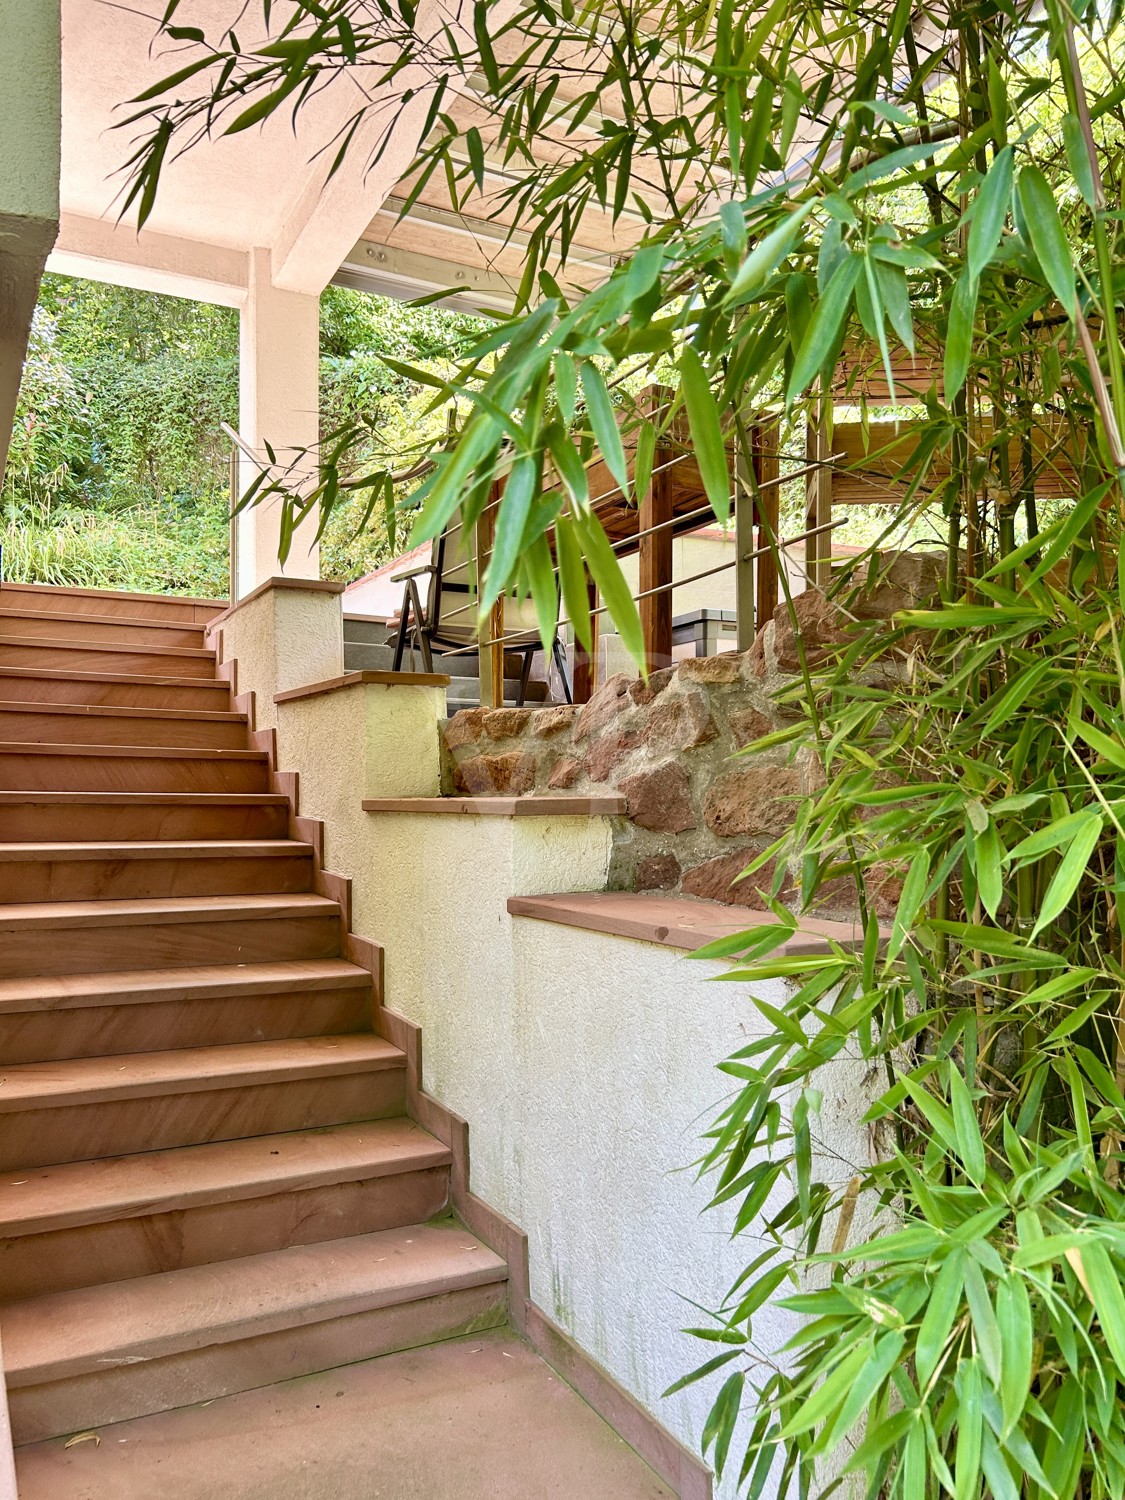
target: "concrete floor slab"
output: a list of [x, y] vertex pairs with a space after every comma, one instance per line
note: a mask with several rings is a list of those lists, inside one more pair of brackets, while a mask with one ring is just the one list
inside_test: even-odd
[[20, 1500], [287, 1500], [674, 1500], [674, 1494], [565, 1382], [513, 1334], [499, 1331], [400, 1353], [187, 1408], [102, 1428], [97, 1437], [66, 1448], [62, 1439], [23, 1448], [16, 1454]]

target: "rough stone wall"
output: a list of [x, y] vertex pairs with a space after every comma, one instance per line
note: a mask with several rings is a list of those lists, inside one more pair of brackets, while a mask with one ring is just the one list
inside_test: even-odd
[[[443, 790], [461, 795], [621, 795], [628, 809], [616, 830], [610, 878], [612, 888], [682, 894], [764, 910], [774, 874], [770, 865], [743, 881], [737, 879], [748, 863], [791, 825], [798, 800], [814, 788], [819, 771], [810, 751], [785, 745], [739, 754], [744, 748], [787, 723], [776, 696], [800, 668], [793, 626], [783, 606], [746, 652], [685, 660], [644, 680], [616, 673], [582, 707], [475, 709], [458, 712], [443, 728]], [[887, 555], [865, 591], [845, 609], [813, 589], [797, 597], [798, 626], [808, 662], [814, 666], [849, 637], [857, 619], [879, 619], [934, 596], [942, 559], [932, 553]], [[819, 910], [826, 915], [850, 915], [853, 897], [846, 881], [822, 892]], [[898, 886], [891, 873], [870, 891], [877, 909], [892, 910]], [[783, 900], [793, 891], [787, 874], [780, 893]]]

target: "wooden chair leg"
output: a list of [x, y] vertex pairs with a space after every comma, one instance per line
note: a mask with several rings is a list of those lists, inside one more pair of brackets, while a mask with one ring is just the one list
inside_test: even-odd
[[395, 673], [401, 671], [410, 624], [412, 607], [412, 592], [408, 581], [404, 594], [400, 613], [399, 628], [396, 636], [392, 669]]
[[523, 707], [525, 703], [527, 690], [530, 679], [535, 647], [528, 647], [523, 649], [523, 660], [517, 695], [517, 707]]
[[571, 705], [574, 701], [567, 666], [566, 658], [562, 643], [557, 634], [552, 647], [552, 656], [560, 677], [566, 703]]

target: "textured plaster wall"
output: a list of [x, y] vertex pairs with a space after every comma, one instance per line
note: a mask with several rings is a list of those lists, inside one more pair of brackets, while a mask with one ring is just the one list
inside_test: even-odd
[[343, 671], [342, 614], [339, 595], [321, 590], [287, 586], [267, 589], [236, 607], [215, 628], [222, 636], [222, 659], [238, 661], [238, 691], [256, 694], [256, 727], [275, 727], [278, 721], [274, 694], [340, 676]]
[[[742, 988], [711, 981], [725, 966], [699, 962], [657, 945], [517, 918], [514, 934], [515, 988], [511, 998], [487, 996], [484, 1004], [509, 1012], [523, 1088], [515, 1102], [522, 1171], [517, 1181], [479, 1181], [478, 1192], [508, 1195], [502, 1207], [529, 1232], [532, 1296], [688, 1446], [698, 1451], [703, 1425], [724, 1373], [663, 1400], [662, 1391], [714, 1352], [680, 1330], [704, 1321], [688, 1302], [715, 1308], [758, 1246], [753, 1240], [729, 1241], [735, 1209], [703, 1212], [710, 1192], [690, 1168], [701, 1152], [701, 1133], [716, 1115], [729, 1085], [714, 1065], [761, 1031], [764, 1024]], [[796, 1325], [790, 1314], [766, 1306], [755, 1321], [756, 1343], [766, 1351], [779, 1346]], [[484, 1099], [477, 1099], [473, 1130], [474, 1166], [480, 1135], [492, 1131]], [[727, 1481], [715, 1493], [733, 1500], [735, 1486]], [[779, 981], [762, 998], [781, 1003]]]
[[42, 270], [58, 229], [61, 146], [61, 54], [59, 0], [0, 0], [0, 193], [0, 484], [3, 475], [28, 334]]
[[61, 114], [61, 70], [60, 9], [58, 0], [0, 0], [0, 139], [5, 143], [0, 155], [0, 215], [58, 220], [59, 206]]

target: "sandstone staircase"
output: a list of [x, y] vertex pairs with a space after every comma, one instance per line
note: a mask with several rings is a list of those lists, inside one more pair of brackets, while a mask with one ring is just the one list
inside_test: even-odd
[[406, 1115], [406, 1057], [379, 1033], [376, 972], [342, 955], [364, 955], [319, 864], [271, 770], [266, 736], [256, 735], [204, 642], [204, 625], [221, 607], [188, 600], [6, 585], [0, 591], [0, 1334], [17, 1444], [192, 1403], [506, 1321], [506, 1264], [450, 1216], [450, 1151]]

